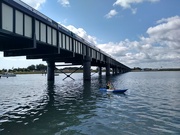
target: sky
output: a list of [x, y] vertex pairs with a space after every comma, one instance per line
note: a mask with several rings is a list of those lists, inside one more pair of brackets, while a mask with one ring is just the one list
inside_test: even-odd
[[[21, 0], [47, 16], [90, 42], [109, 54], [122, 63], [131, 68], [135, 67], [148, 68], [180, 68], [180, 7], [180, 0], [103, 0], [35, 0]], [[41, 60], [28, 60], [24, 57], [3, 57], [3, 53], [0, 51], [0, 69], [6, 68], [6, 69], [27, 67], [33, 64], [47, 64]]]

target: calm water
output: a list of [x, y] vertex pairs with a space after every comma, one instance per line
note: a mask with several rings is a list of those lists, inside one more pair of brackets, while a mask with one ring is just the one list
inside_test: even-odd
[[[92, 82], [83, 82], [81, 73], [77, 74], [73, 74], [74, 82], [70, 78], [62, 82], [64, 75], [57, 76], [54, 83], [47, 83], [45, 76], [39, 75], [17, 75], [17, 77], [11, 78], [0, 78], [0, 134], [3, 135], [110, 135], [140, 135], [180, 135], [180, 72], [131, 72], [124, 74], [105, 78], [105, 76], [100, 77], [96, 74], [92, 76]], [[109, 94], [100, 92], [99, 88], [104, 86], [109, 79], [112, 82], [116, 88], [128, 88], [128, 91], [124, 94]]]

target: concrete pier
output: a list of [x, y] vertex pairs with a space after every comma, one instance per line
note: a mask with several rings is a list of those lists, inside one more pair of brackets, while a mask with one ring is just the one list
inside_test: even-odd
[[118, 70], [116, 66], [115, 69], [115, 74], [118, 74]]
[[99, 66], [98, 68], [99, 72], [99, 76], [103, 75], [102, 74], [102, 67]]
[[54, 61], [53, 61], [47, 61], [47, 80], [50, 81], [54, 81], [54, 77], [55, 79], [54, 75], [55, 63]]
[[85, 56], [83, 62], [83, 79], [86, 80], [91, 80], [91, 58], [87, 56]]
[[115, 68], [112, 68], [112, 74], [115, 75]]
[[106, 76], [110, 76], [110, 63], [107, 63], [106, 66]]

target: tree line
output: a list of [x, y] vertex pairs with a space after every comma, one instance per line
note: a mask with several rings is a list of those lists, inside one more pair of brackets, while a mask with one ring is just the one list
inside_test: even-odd
[[[33, 64], [31, 65], [26, 68], [16, 68], [12, 67], [12, 69], [3, 69], [1, 70], [0, 68], [0, 73], [11, 72], [20, 72], [18, 73], [23, 72], [36, 72], [34, 71], [41, 72], [46, 72], [47, 68], [47, 66], [43, 64], [40, 64], [34, 65]], [[65, 71], [72, 70], [70, 71], [78, 70], [82, 71], [83, 70], [82, 66], [81, 68], [77, 67], [65, 67], [61, 69], [61, 71]], [[60, 72], [58, 68], [55, 67], [55, 70]], [[99, 68], [95, 69], [95, 70], [99, 70], [97, 69]]]
[[5, 69], [0, 70], [0, 72], [22, 72], [35, 71], [42, 71], [47, 70], [47, 66], [43, 64], [39, 64], [37, 65], [31, 65], [26, 68], [19, 68]]
[[[12, 69], [4, 69], [0, 70], [0, 73], [11, 72], [29, 72], [34, 71], [32, 72], [37, 71], [42, 71], [40, 72], [44, 71], [43, 72], [47, 70], [47, 66], [43, 64], [33, 65], [34, 64], [31, 65], [26, 68], [16, 68], [12, 67]], [[78, 70], [83, 70], [83, 68], [73, 67], [66, 67], [60, 70], [75, 70], [80, 69]], [[58, 68], [55, 68], [55, 70], [58, 70]]]

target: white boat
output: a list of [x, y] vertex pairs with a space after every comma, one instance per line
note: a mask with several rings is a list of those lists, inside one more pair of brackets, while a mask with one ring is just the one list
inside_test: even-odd
[[4, 73], [0, 75], [2, 77], [16, 77], [16, 74], [12, 73]]
[[54, 73], [55, 76], [59, 76], [59, 73]]

